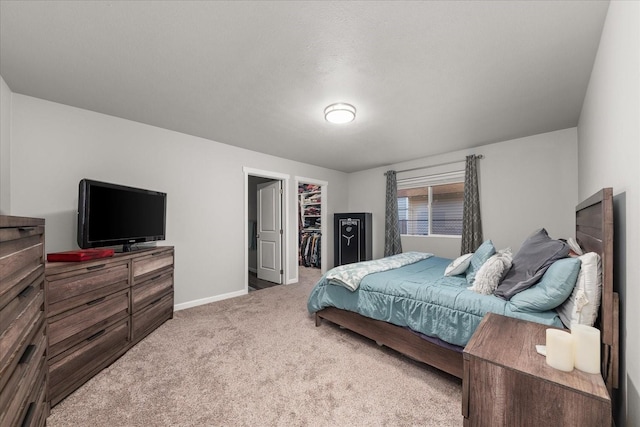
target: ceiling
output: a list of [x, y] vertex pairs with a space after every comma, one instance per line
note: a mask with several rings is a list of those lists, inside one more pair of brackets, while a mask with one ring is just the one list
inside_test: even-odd
[[[114, 1], [0, 1], [0, 74], [14, 92], [136, 121], [280, 157], [347, 172], [351, 172], [505, 140], [577, 126], [609, 2], [596, 1], [450, 1], [302, 2], [243, 1], [234, 2]], [[355, 122], [335, 126], [323, 120], [325, 106], [342, 100], [358, 108]]]

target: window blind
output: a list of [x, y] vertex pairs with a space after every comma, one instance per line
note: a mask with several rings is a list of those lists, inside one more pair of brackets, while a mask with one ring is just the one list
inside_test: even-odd
[[431, 186], [459, 182], [464, 182], [464, 177], [465, 173], [462, 169], [461, 171], [456, 171], [411, 178], [397, 179], [397, 189], [399, 190]]

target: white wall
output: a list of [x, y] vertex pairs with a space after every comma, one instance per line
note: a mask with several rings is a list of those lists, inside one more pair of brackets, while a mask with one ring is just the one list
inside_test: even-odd
[[309, 176], [329, 182], [328, 212], [343, 211], [347, 205], [347, 177], [344, 173], [287, 160], [147, 125], [14, 93], [12, 100], [11, 179], [11, 214], [46, 218], [46, 252], [76, 249], [76, 219], [78, 184], [80, 179], [87, 178], [168, 192], [167, 243], [176, 247], [175, 304], [187, 305], [192, 302], [238, 293], [245, 289], [245, 258], [247, 251], [245, 204], [245, 167], [292, 175], [288, 195], [290, 200], [287, 225], [290, 229], [287, 280], [297, 279], [297, 202], [293, 177], [297, 175]]
[[11, 102], [12, 92], [0, 75], [0, 214], [9, 215], [11, 211], [10, 198], [10, 172], [11, 168], [10, 161], [11, 121]]
[[[485, 155], [478, 163], [481, 208], [484, 239], [491, 239], [498, 248], [511, 247], [515, 252], [527, 236], [536, 229], [545, 227], [553, 238], [567, 237], [574, 234], [575, 206], [577, 202], [577, 139], [575, 127], [564, 130], [481, 146], [472, 150], [458, 151], [350, 174], [349, 179], [349, 210], [355, 212], [373, 212], [373, 258], [383, 257], [384, 247], [385, 171], [410, 169], [460, 160], [459, 169], [464, 169], [465, 156], [473, 153]], [[413, 250], [431, 252], [443, 257], [454, 258], [460, 254], [460, 238], [442, 237], [423, 237], [403, 236], [402, 241], [403, 251]], [[444, 167], [438, 167], [410, 173], [433, 173], [441, 171]], [[398, 174], [398, 178], [407, 177], [405, 173]], [[449, 169], [457, 165], [447, 165]]]
[[621, 369], [620, 373], [622, 404], [619, 412], [617, 425], [640, 426], [640, 334], [637, 329], [640, 324], [640, 275], [637, 261], [640, 257], [640, 44], [640, 2], [611, 1], [579, 122], [578, 133], [579, 194], [582, 199], [603, 187], [613, 187], [615, 224], [614, 249], [615, 256], [614, 275], [614, 288], [621, 294]]

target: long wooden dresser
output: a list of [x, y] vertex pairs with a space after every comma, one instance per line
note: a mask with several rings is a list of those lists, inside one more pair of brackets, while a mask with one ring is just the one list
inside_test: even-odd
[[44, 254], [44, 219], [39, 219], [10, 216], [0, 216], [0, 422], [0, 426], [43, 426], [49, 413], [49, 406], [45, 396], [47, 388], [47, 325], [45, 319]]
[[48, 399], [51, 406], [55, 405], [103, 369], [112, 363], [143, 338], [167, 320], [173, 317], [173, 303], [174, 247], [154, 247], [127, 253], [117, 253], [113, 257], [81, 262], [58, 262], [46, 264], [45, 282], [47, 294], [47, 320], [49, 332], [49, 352], [48, 357], [49, 379]]

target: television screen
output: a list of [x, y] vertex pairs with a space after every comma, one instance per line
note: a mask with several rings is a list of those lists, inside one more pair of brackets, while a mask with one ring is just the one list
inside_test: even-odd
[[166, 193], [83, 179], [79, 183], [78, 236], [78, 243], [81, 248], [88, 248], [123, 244], [123, 251], [129, 250], [131, 244], [165, 239], [166, 206]]

